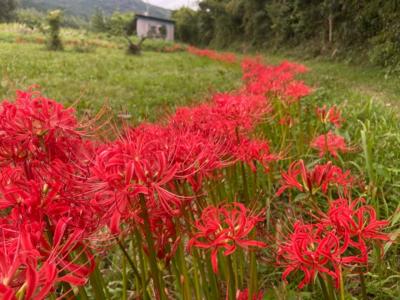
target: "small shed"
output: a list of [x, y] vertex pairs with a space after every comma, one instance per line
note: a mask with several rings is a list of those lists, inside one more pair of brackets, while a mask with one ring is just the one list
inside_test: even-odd
[[160, 18], [146, 15], [136, 14], [135, 16], [137, 36], [141, 37], [152, 38], [161, 38], [169, 41], [173, 41], [174, 39], [175, 22], [171, 20], [165, 19]]

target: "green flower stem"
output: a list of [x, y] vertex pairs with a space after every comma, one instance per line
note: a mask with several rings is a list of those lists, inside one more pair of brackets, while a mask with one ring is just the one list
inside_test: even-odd
[[324, 299], [331, 300], [332, 300], [330, 294], [329, 295], [328, 291], [324, 278], [319, 275], [318, 276], [318, 280], [321, 288], [322, 294]]
[[84, 286], [80, 287], [79, 288], [79, 292], [78, 290], [79, 298], [81, 300], [89, 300], [89, 298], [84, 287]]
[[[190, 280], [187, 269], [184, 254], [182, 243], [179, 244], [177, 252], [179, 261], [180, 271], [180, 276], [179, 280], [183, 281], [181, 282], [183, 287], [184, 299], [187, 300], [192, 299], [191, 295]], [[178, 229], [178, 233], [180, 233], [180, 229]]]
[[243, 191], [246, 204], [248, 205], [250, 201], [250, 198], [248, 188], [248, 184], [246, 174], [245, 166], [243, 162], [241, 162], [240, 165], [241, 165], [241, 169], [243, 185]]
[[127, 259], [124, 255], [122, 258], [122, 300], [127, 300], [127, 285], [126, 262]]
[[359, 274], [361, 287], [362, 295], [362, 299], [364, 300], [368, 300], [366, 287], [364, 274], [361, 269]]
[[236, 299], [236, 293], [238, 284], [237, 283], [237, 272], [234, 272], [232, 264], [232, 260], [230, 256], [226, 256], [226, 260], [228, 268], [228, 283], [229, 293], [228, 298], [234, 300]]
[[[205, 299], [212, 299], [212, 295], [210, 295], [210, 287], [207, 281], [207, 278], [204, 267], [203, 261], [202, 257], [200, 260], [200, 255], [197, 248], [191, 249], [191, 250], [193, 258], [194, 270], [194, 275], [197, 276], [197, 272], [195, 271], [199, 270], [201, 278], [202, 290], [204, 294]], [[195, 218], [194, 217], [193, 212], [190, 208], [189, 210], [184, 210], [183, 212], [186, 222], [187, 229], [188, 227], [191, 235], [192, 234], [191, 229], [192, 231], [192, 225], [194, 222]], [[195, 278], [196, 282], [197, 281], [199, 280]], [[200, 299], [202, 299], [201, 296]]]
[[106, 295], [105, 291], [107, 291], [107, 289], [105, 285], [104, 280], [102, 280], [102, 276], [98, 268], [97, 263], [96, 266], [93, 272], [89, 278], [90, 283], [94, 294], [95, 300], [99, 300], [110, 299], [109, 295], [108, 294]]
[[161, 279], [160, 272], [157, 264], [157, 260], [155, 250], [154, 243], [151, 232], [150, 225], [149, 217], [146, 205], [146, 201], [145, 197], [141, 193], [140, 197], [140, 203], [143, 216], [144, 223], [143, 227], [147, 244], [149, 255], [149, 262], [156, 294], [156, 298], [160, 300], [167, 300], [167, 297], [165, 293], [163, 282]]
[[211, 263], [210, 257], [206, 257], [205, 262], [206, 260], [208, 277], [209, 278], [211, 282], [210, 282], [212, 293], [212, 298], [209, 299], [220, 299], [220, 295], [218, 287], [218, 285], [215, 273], [213, 271]]
[[251, 252], [249, 253], [250, 257], [250, 270], [249, 289], [249, 299], [252, 299], [255, 294], [258, 290], [258, 284], [257, 269], [255, 252]]
[[181, 279], [180, 272], [178, 269], [177, 264], [179, 264], [179, 261], [175, 261], [177, 260], [175, 258], [171, 263], [172, 273], [175, 279], [174, 281], [176, 288], [177, 293], [178, 291], [179, 299], [183, 299], [184, 295], [185, 295], [183, 286], [184, 284]]
[[120, 249], [124, 255], [124, 256], [128, 262], [134, 273], [135, 277], [139, 278], [141, 277], [135, 265], [135, 264], [129, 255], [127, 251], [126, 251], [124, 246], [119, 238], [117, 236], [117, 242]]
[[202, 290], [204, 294], [204, 298], [207, 299], [211, 299], [212, 295], [210, 293], [210, 286], [209, 286], [202, 261], [199, 257], [200, 257], [198, 252], [197, 249], [193, 249], [192, 251], [195, 271], [198, 270], [200, 271], [201, 280], [202, 284]]
[[345, 294], [344, 281], [343, 274], [341, 266], [339, 266], [340, 278], [340, 300], [345, 300]]
[[141, 278], [142, 296], [144, 300], [148, 300], [151, 298], [150, 297], [147, 291], [147, 285], [146, 264], [144, 258], [142, 246], [143, 244], [142, 238], [140, 234], [136, 229], [134, 233], [134, 239], [133, 237], [132, 241], [136, 241], [137, 245], [137, 247], [133, 247], [134, 251], [136, 248], [139, 261], [139, 263], [141, 274]]
[[241, 289], [243, 288], [243, 282], [245, 277], [244, 276], [244, 272], [243, 263], [245, 260], [244, 254], [242, 250], [238, 249], [234, 255], [235, 255], [234, 261], [235, 263], [235, 270], [237, 270], [238, 274], [238, 288]]

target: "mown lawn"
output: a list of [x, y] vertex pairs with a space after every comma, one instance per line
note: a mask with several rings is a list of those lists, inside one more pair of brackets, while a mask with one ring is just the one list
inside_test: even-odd
[[95, 112], [106, 103], [112, 107], [114, 112], [129, 111], [135, 120], [140, 120], [144, 119], [155, 120], [156, 116], [176, 106], [198, 100], [202, 100], [213, 91], [229, 90], [239, 83], [240, 75], [240, 68], [216, 63], [206, 59], [197, 58], [186, 53], [174, 53], [170, 54], [153, 52], [145, 52], [140, 56], [127, 56], [122, 49], [112, 49], [98, 48], [92, 53], [76, 53], [69, 49], [63, 52], [51, 52], [44, 50], [44, 45], [30, 44], [0, 43], [0, 98], [12, 98], [16, 89], [25, 89], [32, 85], [40, 85], [42, 92], [47, 96], [67, 104], [71, 104], [79, 100], [78, 109], [81, 111], [89, 109]]

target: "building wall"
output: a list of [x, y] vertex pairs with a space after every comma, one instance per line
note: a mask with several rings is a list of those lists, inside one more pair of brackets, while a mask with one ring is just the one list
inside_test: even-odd
[[139, 18], [138, 17], [136, 25], [137, 35], [140, 37], [148, 37], [148, 34], [152, 27], [153, 26], [157, 28], [157, 31], [163, 24], [166, 28], [166, 32], [167, 32], [166, 36], [166, 40], [173, 41], [174, 39], [174, 24], [168, 22], [164, 22], [155, 20]]

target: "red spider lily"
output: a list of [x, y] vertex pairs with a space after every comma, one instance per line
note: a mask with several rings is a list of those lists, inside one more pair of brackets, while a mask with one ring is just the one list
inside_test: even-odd
[[164, 215], [177, 216], [181, 214], [181, 209], [193, 198], [186, 196], [180, 195], [174, 184], [187, 179], [197, 191], [204, 175], [227, 164], [223, 161], [225, 153], [224, 145], [220, 145], [209, 136], [207, 140], [202, 134], [194, 132], [180, 124], [173, 123], [165, 127], [147, 124], [136, 128], [127, 130], [124, 136], [106, 146], [99, 147], [92, 169], [92, 176], [90, 182], [95, 196], [93, 201], [106, 212], [110, 219], [109, 225], [114, 233], [118, 233], [121, 220], [135, 220], [136, 224], [141, 222], [141, 211], [138, 201], [139, 196], [146, 198], [148, 210], [164, 211]]
[[365, 204], [365, 200], [362, 198], [351, 201], [347, 199], [341, 198], [330, 203], [329, 211], [319, 220], [327, 226], [333, 226], [345, 245], [358, 249], [361, 255], [357, 257], [354, 256], [341, 259], [346, 263], [363, 262], [367, 262], [368, 258], [368, 248], [367, 243], [370, 241], [389, 241], [389, 236], [385, 233], [381, 231], [390, 223], [385, 220], [377, 220], [375, 209], [371, 206]]
[[368, 254], [371, 248], [368, 247], [368, 242], [373, 241], [383, 242], [389, 240], [389, 236], [381, 231], [389, 224], [386, 220], [379, 221], [376, 217], [376, 213], [373, 207], [364, 204], [365, 199], [357, 199], [351, 202], [347, 199], [341, 198], [331, 202], [328, 212], [325, 214], [320, 211], [321, 217], [316, 217], [319, 223], [311, 224], [304, 224], [300, 222], [295, 222], [293, 233], [284, 241], [279, 243], [278, 250], [278, 265], [286, 267], [282, 276], [285, 281], [292, 272], [300, 271], [304, 273], [303, 281], [299, 284], [299, 289], [312, 281], [315, 276], [319, 273], [324, 273], [335, 279], [337, 288], [339, 283], [341, 267], [348, 265], [366, 264], [368, 261]]
[[[88, 216], [82, 212], [92, 212], [88, 207], [88, 199], [82, 195], [85, 188], [84, 184], [88, 176], [89, 158], [92, 146], [90, 142], [84, 139], [84, 133], [80, 130], [72, 109], [67, 109], [53, 100], [42, 97], [39, 92], [26, 92], [18, 91], [16, 100], [13, 104], [6, 101], [0, 105], [0, 171], [2, 179], [0, 181], [0, 190], [2, 194], [2, 207], [12, 207], [19, 204], [20, 200], [29, 201], [25, 205], [39, 209], [51, 219], [57, 220], [62, 216], [75, 216], [76, 221], [83, 221]], [[94, 223], [90, 217], [85, 224], [92, 228], [89, 224]]]
[[303, 273], [303, 278], [299, 285], [300, 289], [314, 280], [318, 273], [324, 273], [331, 277], [338, 282], [339, 278], [340, 270], [335, 262], [340, 260], [338, 259], [344, 250], [340, 245], [338, 238], [331, 232], [325, 232], [324, 227], [320, 224], [304, 224], [300, 222], [296, 222], [294, 226], [293, 233], [289, 235], [287, 239], [278, 245], [277, 260], [278, 265], [286, 268], [282, 275], [282, 279], [286, 281], [288, 276], [292, 273], [299, 271]]
[[[0, 244], [3, 251], [0, 253], [0, 277], [2, 284], [2, 288], [0, 288], [0, 294], [2, 293], [11, 299], [18, 293], [24, 293], [24, 299], [45, 299], [51, 291], [56, 283], [61, 282], [65, 282], [74, 285], [81, 285], [85, 284], [89, 275], [92, 271], [94, 266], [94, 260], [81, 243], [82, 231], [78, 230], [73, 232], [68, 230], [67, 220], [60, 220], [53, 230], [54, 236], [49, 240], [42, 236], [44, 231], [50, 236], [52, 233], [46, 232], [46, 225], [42, 222], [25, 222], [19, 225], [12, 220], [0, 220]], [[85, 259], [90, 265], [80, 264], [76, 263], [85, 253]], [[76, 249], [78, 254], [74, 259], [69, 256]]]
[[[264, 115], [270, 113], [271, 107], [263, 96], [239, 94], [220, 94], [214, 97], [213, 103], [198, 106], [191, 108], [180, 108], [170, 120], [169, 126], [174, 130], [173, 136], [180, 136], [184, 133], [183, 141], [186, 140], [185, 147], [178, 147], [187, 152], [178, 156], [187, 158], [183, 165], [196, 166], [202, 166], [195, 172], [193, 166], [186, 169], [192, 171], [193, 176], [186, 177], [196, 191], [199, 189], [201, 179], [208, 176], [215, 170], [233, 164], [239, 159], [245, 160], [252, 165], [253, 158], [258, 159], [265, 166], [272, 156], [269, 158], [269, 149], [267, 143], [250, 142], [246, 135], [251, 131]], [[253, 149], [251, 157], [246, 153], [245, 146], [252, 144]], [[232, 136], [237, 137], [232, 140]], [[196, 148], [192, 147], [196, 144]]]
[[[88, 177], [89, 155], [92, 144], [84, 139], [84, 133], [79, 129], [73, 110], [65, 108], [51, 99], [44, 98], [37, 92], [24, 92], [18, 91], [15, 103], [3, 102], [0, 106], [0, 206], [2, 212], [0, 218], [0, 275], [2, 284], [0, 291], [5, 298], [13, 299], [16, 294], [23, 294], [25, 299], [44, 299], [58, 282], [66, 282], [75, 285], [81, 285], [85, 283], [94, 266], [94, 262], [83, 241], [97, 229], [97, 217], [93, 211], [85, 191], [85, 182]], [[88, 265], [76, 263], [83, 254]]]
[[242, 128], [248, 131], [252, 129], [261, 121], [264, 116], [272, 111], [272, 107], [270, 103], [264, 95], [255, 95], [242, 92], [237, 94], [218, 94], [213, 97], [214, 104], [213, 108], [214, 112], [218, 117], [233, 123], [231, 126], [234, 128]]
[[309, 72], [310, 70], [309, 68], [301, 64], [288, 61], [284, 61], [280, 64], [280, 68], [291, 72], [295, 74], [301, 74]]
[[[198, 106], [191, 108], [180, 108], [170, 120], [170, 126], [179, 132], [185, 132], [194, 137], [187, 139], [189, 141], [193, 140], [195, 144], [201, 145], [201, 149], [210, 149], [206, 151], [202, 151], [205, 155], [207, 163], [212, 162], [213, 168], [205, 167], [201, 168], [195, 175], [188, 178], [195, 190], [199, 189], [199, 181], [206, 176], [218, 168], [224, 167], [235, 162], [239, 159], [245, 161], [254, 168], [253, 160], [258, 160], [266, 169], [268, 163], [276, 158], [270, 155], [268, 144], [257, 140], [251, 141], [246, 137], [262, 119], [265, 115], [271, 112], [271, 106], [264, 96], [260, 95], [252, 95], [242, 92], [231, 94], [219, 94], [213, 97], [213, 103]], [[205, 161], [197, 156], [197, 160], [189, 159], [188, 162]], [[252, 148], [251, 153], [246, 149], [246, 145]], [[196, 153], [199, 151], [191, 151], [191, 153]], [[192, 154], [184, 156], [192, 157]], [[237, 139], [232, 139], [233, 135]]]
[[76, 147], [79, 147], [82, 133], [77, 130], [77, 122], [72, 109], [66, 109], [60, 104], [50, 99], [43, 98], [38, 92], [26, 92], [18, 91], [16, 100], [13, 104], [5, 101], [0, 105], [0, 165], [5, 165], [11, 163], [20, 163], [38, 160], [42, 162], [48, 162], [54, 160], [68, 161], [75, 152]]
[[328, 153], [329, 153], [334, 157], [336, 158], [338, 156], [338, 152], [344, 152], [342, 153], [349, 152], [350, 148], [346, 145], [346, 142], [344, 138], [329, 131], [327, 134], [321, 135], [315, 138], [311, 143], [311, 147], [317, 150], [319, 150], [319, 156], [322, 157]]
[[171, 141], [171, 146], [174, 150], [174, 160], [178, 167], [176, 177], [180, 182], [187, 181], [196, 193], [201, 189], [204, 178], [212, 179], [215, 171], [231, 165], [236, 162], [236, 158], [232, 156], [233, 141], [225, 137], [218, 134], [205, 135], [201, 130], [192, 131], [189, 124], [188, 128], [183, 124], [171, 123], [169, 129], [173, 138]]
[[335, 166], [330, 162], [322, 165], [316, 165], [313, 170], [307, 170], [303, 160], [292, 162], [287, 172], [282, 172], [281, 186], [275, 195], [279, 196], [287, 189], [296, 189], [301, 192], [307, 192], [314, 195], [319, 189], [325, 194], [331, 185], [342, 188], [344, 193], [347, 194], [354, 181], [353, 177], [350, 175], [350, 171], [342, 171], [339, 167]]
[[207, 57], [214, 60], [229, 63], [236, 63], [236, 56], [235, 54], [226, 52], [227, 53], [220, 53], [212, 50], [206, 49], [199, 49], [192, 46], [189, 46], [187, 49], [189, 53], [202, 57]]
[[177, 111], [175, 115], [171, 118], [171, 122], [177, 126], [181, 126], [194, 132], [200, 131], [206, 136], [210, 135], [212, 137], [217, 136], [220, 138], [228, 135], [247, 134], [260, 122], [265, 115], [269, 114], [273, 110], [270, 103], [264, 96], [248, 94], [243, 92], [232, 94], [219, 94], [214, 96], [212, 103], [204, 104], [191, 108], [182, 108]]
[[302, 82], [293, 80], [296, 74], [306, 72], [307, 70], [304, 66], [291, 63], [285, 62], [278, 66], [266, 66], [258, 59], [246, 59], [242, 61], [243, 77], [246, 84], [246, 91], [255, 94], [272, 94], [283, 100], [287, 105], [297, 101], [311, 92], [311, 89]]
[[330, 123], [334, 125], [335, 127], [340, 128], [344, 120], [342, 119], [340, 110], [335, 106], [333, 106], [327, 110], [326, 104], [322, 106], [324, 107], [318, 108], [316, 110], [317, 116], [318, 116], [322, 123]]
[[196, 221], [195, 226], [198, 232], [193, 235], [188, 244], [188, 249], [195, 247], [211, 250], [211, 260], [214, 272], [218, 273], [218, 265], [217, 258], [218, 250], [224, 249], [224, 256], [232, 254], [239, 247], [247, 249], [249, 247], [258, 247], [263, 248], [267, 245], [262, 242], [254, 240], [249, 240], [248, 236], [255, 226], [264, 219], [260, 214], [256, 215], [251, 214], [242, 203], [236, 203], [229, 204], [219, 207], [210, 206], [204, 209], [199, 220]]
[[74, 218], [75, 225], [80, 228], [84, 228], [87, 236], [97, 230], [98, 226], [97, 217], [89, 201], [91, 199], [79, 194], [85, 186], [73, 186], [80, 181], [70, 181], [68, 173], [65, 178], [60, 179], [56, 177], [50, 181], [44, 182], [38, 178], [35, 180], [30, 180], [26, 179], [24, 170], [19, 167], [4, 167], [0, 172], [0, 209], [9, 211], [13, 210], [21, 216], [27, 218], [26, 211], [34, 218], [44, 218], [48, 219], [50, 223], [55, 223], [62, 218]]
[[257, 140], [243, 139], [240, 144], [236, 146], [237, 148], [235, 152], [235, 156], [240, 160], [248, 164], [253, 172], [256, 172], [257, 170], [255, 162], [259, 162], [263, 167], [265, 171], [268, 171], [270, 163], [279, 159], [279, 155], [275, 155], [270, 152], [270, 148], [268, 142], [264, 140]]
[[[110, 220], [109, 224], [113, 232], [117, 233], [121, 219], [135, 219], [140, 221], [140, 210], [137, 204], [137, 198], [140, 194], [146, 197], [150, 208], [162, 209], [167, 215], [176, 216], [180, 214], [182, 207], [186, 203], [187, 197], [183, 197], [173, 191], [174, 181], [187, 180], [196, 191], [200, 188], [202, 179], [212, 173], [217, 169], [227, 166], [237, 161], [238, 152], [234, 146], [240, 141], [246, 126], [243, 122], [238, 123], [238, 110], [228, 108], [232, 101], [238, 101], [237, 104], [247, 102], [252, 105], [250, 99], [262, 99], [258, 97], [244, 98], [239, 95], [231, 96], [221, 96], [215, 100], [215, 105], [204, 105], [191, 109], [180, 109], [166, 127], [147, 124], [134, 129], [127, 130], [123, 137], [108, 145], [99, 147], [95, 160], [91, 169], [92, 177], [90, 181], [92, 186], [91, 192], [95, 193], [94, 204], [109, 212]], [[267, 144], [254, 143], [252, 157], [240, 157], [247, 160], [258, 158], [262, 164], [266, 165], [270, 158]], [[250, 119], [259, 118], [259, 113], [253, 114], [250, 108], [244, 114], [251, 115]], [[230, 134], [235, 134], [239, 139], [231, 139]]]
[[294, 102], [297, 102], [299, 99], [308, 95], [311, 93], [311, 89], [301, 81], [291, 81], [285, 88], [283, 94], [285, 98], [287, 103], [290, 104]]
[[[256, 79], [256, 78], [265, 76], [269, 73], [274, 73], [273, 70], [277, 73], [291, 74], [294, 75], [308, 72], [310, 70], [303, 65], [287, 61], [283, 61], [280, 65], [276, 66], [268, 66], [263, 63], [261, 57], [256, 57], [254, 58], [246, 58], [242, 60], [243, 78], [246, 81], [252, 79]], [[293, 77], [288, 76], [292, 79]]]
[[[238, 290], [236, 296], [236, 300], [250, 300], [249, 297], [249, 289], [247, 288], [243, 290], [242, 291]], [[263, 291], [259, 291], [253, 295], [252, 300], [262, 300], [264, 295]]]
[[160, 201], [159, 205], [163, 207], [170, 213], [175, 213], [174, 205], [179, 205], [179, 200], [168, 192], [163, 186], [173, 179], [176, 172], [176, 167], [168, 167], [166, 158], [164, 152], [148, 152], [148, 155], [143, 156], [148, 150], [144, 144], [132, 142], [129, 138], [100, 149], [96, 156], [95, 162], [92, 169], [92, 187], [95, 194], [94, 202], [98, 206], [103, 208], [107, 213], [111, 215], [109, 226], [114, 233], [119, 232], [120, 221], [122, 217], [128, 219], [133, 218], [138, 220], [140, 211], [138, 200], [138, 195], [149, 195], [148, 199], [152, 202], [148, 204], [149, 207], [155, 204], [152, 194], [156, 192], [160, 195]]
[[[181, 238], [177, 233], [175, 226], [174, 221], [171, 217], [165, 215], [164, 211], [157, 212], [153, 209], [150, 216], [150, 227], [153, 237], [156, 254], [158, 258], [164, 260], [167, 264], [174, 255], [179, 245]], [[144, 249], [147, 251], [147, 248]]]

